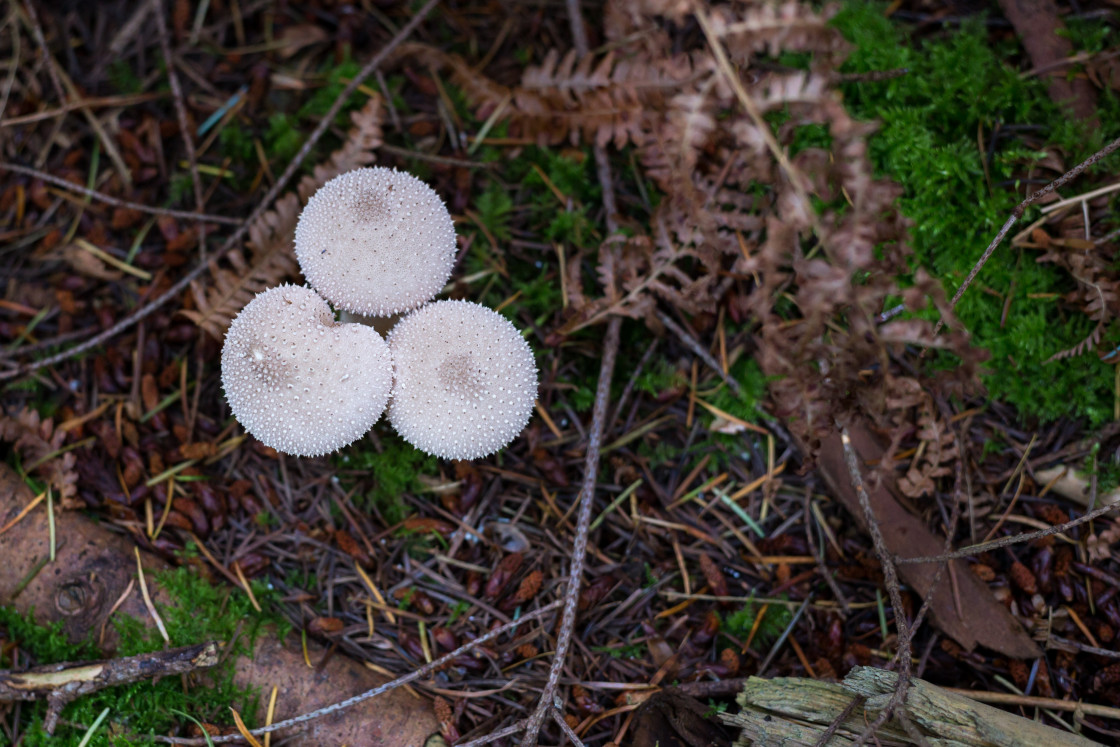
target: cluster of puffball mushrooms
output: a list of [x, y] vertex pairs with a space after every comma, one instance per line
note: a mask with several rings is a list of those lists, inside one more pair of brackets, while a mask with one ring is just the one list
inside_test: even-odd
[[[363, 168], [337, 176], [315, 193], [301, 213], [295, 234], [295, 252], [309, 287], [283, 285], [261, 292], [231, 321], [222, 352], [222, 383], [233, 414], [246, 430], [276, 451], [298, 456], [316, 456], [332, 452], [366, 435], [387, 408], [390, 423], [406, 441], [427, 453], [447, 459], [475, 459], [494, 453], [512, 441], [528, 423], [537, 393], [537, 373], [532, 351], [515, 326], [497, 312], [473, 302], [450, 300], [428, 303], [448, 282], [456, 253], [455, 232], [450, 214], [434, 189], [409, 174], [386, 168]], [[387, 342], [370, 325], [336, 322], [333, 309], [369, 317], [402, 317], [389, 332]]]

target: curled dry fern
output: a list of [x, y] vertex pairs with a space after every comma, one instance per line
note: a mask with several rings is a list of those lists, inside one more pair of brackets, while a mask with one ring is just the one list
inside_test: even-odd
[[[939, 474], [952, 447], [929, 399], [902, 395], [929, 383], [918, 374], [900, 374], [890, 356], [906, 346], [943, 348], [958, 356], [962, 364], [949, 375], [958, 385], [970, 384], [983, 354], [970, 348], [967, 335], [958, 329], [935, 339], [931, 325], [917, 318], [881, 324], [875, 317], [899, 295], [912, 311], [931, 304], [952, 320], [940, 283], [919, 270], [910, 288], [898, 288], [895, 277], [910, 274], [905, 222], [896, 207], [899, 187], [872, 176], [865, 140], [875, 126], [851, 119], [835, 86], [848, 45], [828, 23], [834, 9], [817, 10], [808, 2], [738, 2], [712, 7], [697, 0], [609, 0], [603, 14], [610, 52], [583, 57], [554, 51], [524, 73], [518, 86], [508, 87], [491, 82], [457, 58], [421, 44], [401, 52], [451, 74], [481, 115], [508, 120], [510, 133], [548, 145], [579, 141], [633, 148], [644, 173], [662, 193], [646, 235], [608, 238], [595, 257], [575, 255], [567, 265], [569, 302], [560, 337], [616, 314], [641, 319], [658, 330], [657, 306], [668, 305], [690, 314], [712, 312], [725, 303], [737, 319], [754, 323], [758, 362], [771, 381], [773, 407], [811, 452], [837, 422], [859, 415], [888, 426], [907, 421], [918, 438], [937, 440], [908, 482], [919, 493]], [[595, 259], [602, 294], [585, 298], [581, 281], [584, 263]], [[807, 126], [822, 134], [812, 147], [793, 148]], [[802, 70], [783, 66], [777, 58], [790, 51], [806, 61]], [[705, 13], [702, 35], [692, 16]], [[714, 45], [719, 45], [733, 64], [723, 63]], [[747, 107], [735, 89], [746, 91]]]

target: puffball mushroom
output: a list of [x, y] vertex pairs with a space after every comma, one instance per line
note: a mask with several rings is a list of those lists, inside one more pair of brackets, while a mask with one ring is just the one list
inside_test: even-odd
[[327, 302], [309, 288], [283, 284], [258, 294], [233, 320], [226, 335], [222, 353], [222, 383], [233, 414], [247, 431], [275, 450], [297, 456], [316, 456], [332, 452], [362, 437], [384, 412], [392, 384], [392, 366], [388, 345], [373, 329], [359, 324], [337, 324]]
[[337, 308], [369, 316], [389, 316], [413, 309], [432, 299], [447, 284], [456, 252], [456, 237], [450, 213], [436, 192], [411, 174], [381, 167], [355, 169], [331, 179], [311, 197], [301, 214], [295, 232], [295, 251], [304, 275], [311, 286]]
[[394, 383], [388, 414], [391, 424], [407, 442], [429, 454], [448, 459], [474, 459], [492, 454], [512, 441], [527, 424], [536, 399], [537, 373], [532, 351], [515, 326], [502, 315], [482, 305], [466, 301], [440, 301], [428, 305], [402, 319], [389, 334], [388, 343], [393, 357]]

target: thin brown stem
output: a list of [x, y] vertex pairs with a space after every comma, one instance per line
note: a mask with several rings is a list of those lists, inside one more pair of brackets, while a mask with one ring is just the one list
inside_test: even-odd
[[524, 729], [528, 719], [524, 719], [504, 728], [486, 735], [455, 746], [458, 747], [480, 747], [516, 733]]
[[573, 729], [564, 718], [564, 714], [560, 707], [554, 705], [552, 712], [553, 719], [557, 723], [561, 730], [568, 738], [574, 747], [585, 747], [585, 745]]
[[163, 215], [185, 220], [199, 220], [207, 222], [239, 226], [244, 222], [239, 218], [190, 212], [150, 206], [145, 204], [122, 200], [33, 168], [10, 163], [0, 162], [0, 169], [29, 176], [112, 206], [155, 215]]
[[1110, 504], [1089, 512], [1078, 518], [1062, 524], [1031, 532], [1023, 533], [987, 542], [969, 546], [937, 556], [929, 556], [910, 558], [895, 558], [895, 562], [899, 564], [942, 563], [950, 560], [969, 557], [987, 551], [1025, 542], [1060, 533], [1092, 521], [1097, 518], [1120, 508], [1120, 504]]
[[[599, 465], [601, 444], [606, 422], [611, 380], [620, 342], [621, 318], [614, 316], [608, 322], [584, 466], [584, 477], [579, 494], [576, 532], [568, 582], [564, 594], [564, 610], [548, 677], [536, 709], [527, 721], [521, 747], [535, 747], [545, 718], [557, 707], [556, 689], [565, 663], [575, 625]], [[618, 230], [616, 203], [609, 159], [605, 147], [596, 144], [594, 151], [608, 230], [613, 236]], [[589, 50], [579, 3], [570, 1], [567, 7], [577, 53], [586, 56]]]
[[658, 320], [677, 336], [686, 346], [724, 381], [736, 396], [741, 396], [742, 392], [738, 381], [725, 372], [712, 354], [706, 349], [686, 330], [678, 324], [664, 312], [659, 309], [656, 313]]
[[579, 494], [576, 532], [568, 581], [564, 595], [564, 610], [547, 681], [536, 710], [529, 719], [521, 743], [522, 747], [535, 747], [544, 720], [553, 706], [553, 700], [574, 631], [582, 576], [587, 550], [588, 537], [598, 473], [602, 439], [614, 367], [620, 342], [621, 317], [614, 316], [608, 322], [591, 424], [588, 435], [588, 443], [584, 467], [584, 477]]
[[898, 651], [896, 657], [899, 675], [897, 688], [886, 706], [875, 720], [864, 730], [855, 743], [858, 747], [873, 737], [877, 730], [890, 716], [898, 705], [904, 702], [908, 691], [912, 665], [911, 656], [911, 627], [906, 617], [901, 597], [901, 589], [892, 555], [887, 548], [864, 485], [860, 469], [847, 427], [842, 427], [841, 440], [851, 483], [857, 494], [874, 548], [883, 569], [885, 582], [894, 612], [895, 624], [898, 630]]
[[855, 695], [844, 708], [832, 721], [813, 747], [827, 747], [836, 733], [844, 722], [853, 713], [856, 708], [861, 706], [866, 702], [866, 698], [861, 695]]
[[[158, 33], [161, 50], [167, 69], [167, 74], [180, 131], [186, 153], [191, 176], [197, 212], [201, 214], [204, 210], [204, 201], [195, 148], [190, 128], [182, 89], [176, 69], [162, 0], [151, 0], [157, 21]], [[200, 233], [199, 240], [200, 246], [205, 246], [204, 233]], [[204, 226], [199, 225], [200, 232], [205, 232]]]

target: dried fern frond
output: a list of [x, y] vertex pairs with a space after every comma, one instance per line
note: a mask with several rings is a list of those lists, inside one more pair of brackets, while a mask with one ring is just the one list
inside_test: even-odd
[[899, 479], [898, 485], [903, 494], [913, 498], [934, 494], [936, 489], [935, 479], [952, 473], [952, 465], [959, 457], [959, 451], [954, 433], [938, 412], [930, 396], [926, 392], [921, 392], [921, 402], [918, 407], [917, 419], [918, 429], [916, 436], [923, 446], [910, 464], [905, 475]]
[[602, 145], [610, 143], [619, 148], [641, 141], [661, 117], [660, 112], [674, 108], [669, 100], [693, 88], [711, 74], [703, 61], [681, 54], [652, 59], [640, 56], [620, 58], [612, 52], [598, 58], [591, 56], [581, 59], [572, 51], [562, 56], [552, 49], [539, 66], [529, 67], [524, 73], [521, 84], [513, 93], [514, 110], [511, 114], [519, 133], [545, 143], [557, 143], [567, 139], [575, 143], [582, 139]]
[[[568, 308], [558, 338], [616, 314], [641, 319], [657, 329], [657, 307], [664, 302], [692, 314], [714, 311], [734, 287], [736, 314], [758, 322], [759, 365], [770, 380], [774, 410], [812, 452], [838, 420], [863, 413], [877, 420], [902, 418], [939, 439], [939, 454], [952, 452], [929, 417], [923, 427], [918, 406], [886, 402], [890, 387], [920, 386], [921, 377], [896, 377], [889, 369], [890, 354], [906, 346], [947, 348], [962, 361], [954, 373], [963, 389], [984, 357], [959, 328], [935, 338], [930, 323], [908, 318], [881, 325], [874, 320], [888, 298], [902, 295], [911, 310], [932, 303], [952, 318], [940, 284], [917, 270], [912, 288], [899, 289], [894, 278], [908, 271], [905, 220], [897, 209], [899, 186], [874, 178], [865, 142], [875, 125], [852, 120], [835, 85], [848, 45], [828, 23], [835, 8], [819, 11], [799, 0], [740, 0], [711, 8], [694, 0], [609, 0], [603, 19], [612, 50], [600, 56], [551, 51], [512, 88], [497, 85], [450, 55], [414, 46], [413, 57], [450, 71], [479, 111], [495, 112], [510, 123], [510, 133], [546, 144], [586, 142], [634, 148], [644, 173], [662, 192], [648, 235], [609, 240], [599, 250], [597, 267], [602, 293], [597, 299], [583, 294], [581, 256], [573, 256], [567, 267]], [[791, 146], [807, 123], [826, 127], [828, 142], [791, 153]], [[773, 59], [785, 51], [809, 54], [809, 70], [776, 70]], [[945, 461], [920, 465], [909, 483], [915, 491], [927, 489]], [[688, 28], [703, 5], [706, 18], [703, 36]], [[738, 65], [716, 61], [720, 48]], [[775, 124], [766, 113], [788, 113]]]
[[1078, 357], [1093, 350], [1099, 344], [1105, 329], [1105, 325], [1103, 320], [1097, 323], [1089, 335], [1073, 346], [1058, 352], [1051, 356], [1044, 362], [1045, 364], [1069, 358]]
[[490, 79], [480, 71], [475, 70], [469, 63], [460, 56], [424, 43], [413, 42], [401, 44], [391, 59], [397, 61], [408, 60], [422, 64], [431, 69], [445, 71], [450, 74], [451, 81], [459, 88], [476, 109], [476, 114], [481, 121], [486, 119], [511, 96], [511, 89]]
[[226, 255], [224, 266], [212, 265], [209, 283], [193, 282], [191, 288], [195, 309], [180, 312], [213, 338], [221, 340], [233, 318], [256, 294], [298, 275], [299, 269], [293, 250], [294, 232], [302, 206], [320, 186], [341, 173], [371, 164], [375, 159], [375, 151], [382, 143], [383, 106], [380, 96], [373, 96], [363, 108], [351, 114], [352, 126], [343, 145], [309, 175], [302, 178], [295, 193], [288, 193], [277, 201], [273, 209], [264, 213], [248, 229], [247, 250], [235, 250]]
[[779, 3], [769, 2], [754, 3], [745, 8], [734, 6], [718, 6], [711, 9], [712, 30], [726, 47], [731, 58], [739, 64], [748, 64], [753, 57], [762, 54], [777, 58], [782, 52], [813, 52], [818, 65], [831, 67], [848, 52], [849, 46], [838, 31], [827, 25], [839, 6], [828, 6], [821, 12], [798, 0], [788, 0]]

